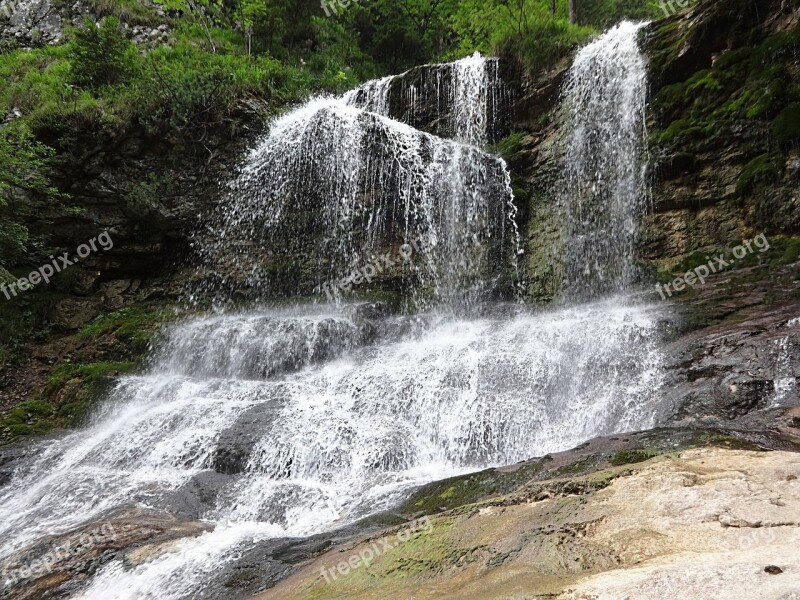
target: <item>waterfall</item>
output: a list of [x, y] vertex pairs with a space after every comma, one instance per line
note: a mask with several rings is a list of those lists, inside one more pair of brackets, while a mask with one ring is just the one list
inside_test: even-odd
[[565, 179], [560, 184], [562, 201], [568, 212], [565, 258], [566, 262], [564, 284], [566, 296], [575, 299], [622, 293], [628, 289], [635, 278], [634, 255], [637, 231], [648, 202], [644, 156], [645, 149], [646, 63], [636, 41], [643, 24], [622, 22], [579, 51], [569, 72], [563, 92], [563, 110], [565, 114], [567, 134], [564, 162]]
[[216, 263], [225, 266], [239, 293], [245, 284], [261, 295], [276, 284], [270, 268], [286, 257], [305, 257], [307, 268], [313, 271], [308, 285], [321, 294], [335, 288], [337, 298], [342, 290], [331, 284], [371, 266], [374, 276], [385, 277], [403, 271], [403, 288], [416, 294], [417, 307], [432, 303], [459, 306], [471, 306], [487, 291], [492, 279], [516, 257], [518, 243], [509, 174], [505, 162], [474, 147], [436, 137], [398, 122], [348, 105], [342, 98], [320, 98], [274, 122], [267, 137], [251, 152], [238, 178], [233, 182], [230, 200], [222, 208], [210, 248]]
[[[653, 427], [657, 392], [663, 381], [658, 335], [659, 309], [607, 300], [543, 312], [487, 300], [498, 270], [511, 270], [518, 243], [509, 175], [505, 163], [479, 147], [489, 138], [498, 107], [497, 60], [473, 57], [444, 66], [422, 86], [389, 78], [368, 83], [342, 98], [317, 98], [275, 121], [236, 174], [206, 243], [206, 257], [222, 274], [226, 289], [249, 290], [255, 298], [274, 292], [276, 266], [285, 261], [304, 261], [294, 278], [307, 277], [310, 290], [324, 291], [329, 281], [355, 272], [375, 278], [397, 276], [419, 310], [391, 315], [378, 304], [351, 302], [306, 303], [283, 309], [258, 307], [187, 319], [168, 328], [147, 372], [120, 378], [86, 429], [37, 443], [10, 483], [0, 489], [0, 561], [7, 578], [41, 550], [41, 541], [135, 506], [203, 521], [214, 530], [165, 546], [140, 563], [113, 558], [96, 571], [75, 598], [172, 599], [199, 597], [212, 583], [213, 575], [258, 540], [321, 533], [397, 505], [415, 488], [430, 481], [569, 448], [596, 435]], [[447, 115], [449, 140], [394, 120], [399, 94], [411, 99], [408, 120], [422, 119], [423, 98], [442, 92], [434, 106]], [[594, 172], [587, 166], [569, 174], [570, 183], [582, 191]], [[599, 59], [609, 80], [631, 67], [621, 59], [618, 68]], [[602, 80], [593, 91], [602, 99], [611, 85]], [[610, 153], [629, 153], [624, 135]], [[398, 263], [378, 273], [386, 255]], [[629, 191], [620, 178], [613, 190]]]
[[22, 564], [17, 553], [45, 535], [60, 534], [133, 502], [172, 513], [179, 506], [201, 502], [192, 490], [203, 489], [212, 499], [196, 516], [216, 525], [213, 532], [182, 542], [169, 553], [130, 569], [113, 560], [87, 588], [84, 598], [184, 598], [205, 581], [211, 566], [235, 559], [236, 549], [253, 540], [318, 533], [396, 505], [414, 486], [492, 465], [502, 465], [573, 446], [595, 435], [652, 426], [651, 396], [661, 381], [654, 312], [604, 303], [550, 313], [509, 315], [503, 311], [478, 319], [396, 317], [379, 328], [356, 307], [319, 307], [206, 317], [173, 326], [157, 365], [146, 375], [122, 377], [90, 428], [42, 444], [36, 456], [0, 495], [0, 559], [10, 573]]
[[501, 79], [498, 59], [483, 57], [477, 52], [471, 56], [454, 62], [415, 68], [403, 74], [370, 81], [345, 95], [344, 100], [350, 105], [404, 122], [416, 128], [427, 126], [436, 134], [463, 143], [481, 147], [499, 140], [505, 132], [506, 113], [510, 102], [510, 91]]

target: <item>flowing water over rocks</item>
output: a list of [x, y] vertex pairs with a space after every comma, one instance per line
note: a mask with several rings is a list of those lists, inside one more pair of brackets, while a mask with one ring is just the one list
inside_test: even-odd
[[[197, 598], [220, 565], [233, 563], [257, 540], [320, 533], [397, 505], [421, 484], [493, 465], [504, 465], [573, 446], [595, 435], [652, 427], [662, 376], [658, 310], [619, 297], [546, 312], [485, 302], [501, 272], [514, 272], [518, 244], [508, 172], [503, 161], [474, 146], [486, 142], [494, 119], [497, 61], [473, 57], [448, 66], [453, 140], [441, 139], [375, 113], [392, 113], [392, 79], [369, 83], [343, 99], [316, 99], [278, 120], [247, 160], [222, 211], [224, 226], [206, 252], [209, 259], [240, 268], [227, 287], [248, 287], [256, 297], [269, 295], [275, 278], [258, 270], [278, 258], [304, 257], [317, 292], [330, 277], [342, 277], [380, 253], [410, 245], [417, 254], [408, 258], [406, 288], [416, 309], [393, 317], [372, 303], [305, 304], [289, 309], [256, 308], [192, 319], [171, 328], [148, 373], [121, 378], [87, 429], [40, 444], [0, 494], [0, 556], [7, 573], [35, 557], [23, 552], [39, 539], [69, 531], [131, 505], [199, 518], [213, 530], [175, 542], [136, 562], [110, 557], [75, 598]], [[613, 86], [575, 75], [570, 93], [579, 98], [603, 97]], [[597, 150], [625, 160], [629, 139], [623, 135], [617, 148], [605, 137], [592, 136]], [[635, 48], [636, 27], [625, 26], [610, 35], [627, 39], [611, 47]], [[629, 226], [626, 213], [622, 225], [594, 222], [594, 240]], [[605, 37], [580, 55], [594, 55], [607, 46]], [[619, 60], [621, 68], [642, 58], [630, 53]], [[635, 111], [645, 99], [636, 97], [622, 107]], [[607, 64], [602, 76], [616, 80], [615, 66]], [[616, 181], [613, 189], [628, 194], [627, 183]], [[569, 177], [592, 176], [581, 166]]]
[[566, 261], [564, 287], [568, 298], [582, 298], [621, 293], [629, 288], [635, 278], [634, 257], [637, 230], [648, 204], [644, 154], [645, 150], [646, 64], [637, 44], [637, 33], [645, 25], [623, 22], [580, 51], [569, 72], [563, 95], [563, 108], [569, 132], [564, 162], [563, 201], [568, 211]]
[[481, 147], [499, 140], [505, 132], [507, 113], [511, 98], [510, 91], [500, 76], [498, 59], [485, 58], [476, 52], [474, 55], [451, 63], [418, 67], [402, 74], [371, 81], [345, 95], [345, 101], [350, 105], [403, 122], [413, 127], [467, 144]]
[[273, 269], [283, 261], [307, 260], [313, 289], [320, 294], [330, 289], [332, 281], [344, 279], [368, 264], [375, 266], [373, 276], [388, 277], [397, 272], [404, 281], [403, 290], [419, 293], [419, 305], [428, 300], [449, 305], [473, 303], [486, 293], [492, 279], [510, 270], [514, 277], [518, 242], [509, 174], [503, 161], [474, 147], [438, 138], [392, 120], [347, 105], [339, 98], [316, 99], [275, 122], [267, 136], [252, 152], [232, 187], [231, 202], [221, 208], [222, 232], [216, 232], [209, 249], [215, 263], [229, 267], [228, 278], [236, 278], [233, 288], [252, 287], [261, 296], [276, 284]]

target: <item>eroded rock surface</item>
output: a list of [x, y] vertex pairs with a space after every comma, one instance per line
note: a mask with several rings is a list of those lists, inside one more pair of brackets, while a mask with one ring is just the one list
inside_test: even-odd
[[659, 457], [636, 465], [619, 467], [572, 480], [575, 486], [540, 497], [541, 484], [523, 487], [509, 495], [447, 512], [430, 519], [430, 530], [413, 533], [409, 541], [400, 541], [392, 531], [384, 533], [392, 545], [367, 564], [351, 568], [347, 574], [324, 578], [321, 569], [336, 570], [338, 564], [362, 553], [376, 541], [376, 537], [334, 548], [258, 598], [448, 598], [557, 598], [564, 599], [614, 598], [661, 599], [669, 597], [785, 600], [800, 592], [800, 562], [795, 551], [800, 538], [800, 454], [714, 449], [695, 449]]

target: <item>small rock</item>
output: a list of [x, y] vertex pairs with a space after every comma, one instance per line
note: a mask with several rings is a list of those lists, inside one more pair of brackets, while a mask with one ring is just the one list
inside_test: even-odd
[[769, 565], [764, 568], [764, 571], [769, 574], [774, 575], [780, 574], [784, 572], [782, 570], [780, 567], [773, 565]]

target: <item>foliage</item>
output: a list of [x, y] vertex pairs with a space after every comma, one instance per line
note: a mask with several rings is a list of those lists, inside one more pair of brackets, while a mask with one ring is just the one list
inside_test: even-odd
[[24, 122], [10, 124], [0, 130], [0, 268], [24, 254], [28, 233], [26, 226], [17, 220], [18, 215], [17, 198], [24, 193], [33, 193], [54, 197], [58, 195], [56, 189], [51, 186], [46, 173], [47, 164], [53, 153], [52, 149], [35, 140], [30, 130]]
[[533, 70], [545, 69], [555, 61], [569, 53], [572, 49], [588, 41], [594, 32], [593, 28], [570, 24], [566, 19], [556, 20], [542, 17], [531, 19], [528, 31], [510, 35], [498, 42], [501, 53], [518, 57], [522, 64]]
[[139, 57], [135, 45], [127, 39], [120, 27], [119, 18], [110, 15], [98, 27], [88, 17], [84, 22], [83, 28], [77, 29], [70, 44], [71, 78], [76, 85], [91, 88], [121, 83], [129, 79], [139, 67]]

